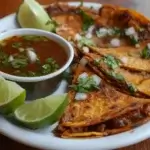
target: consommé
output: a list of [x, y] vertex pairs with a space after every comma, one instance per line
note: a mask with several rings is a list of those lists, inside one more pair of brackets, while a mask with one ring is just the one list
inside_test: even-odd
[[56, 71], [64, 65], [67, 60], [67, 55], [64, 50], [63, 47], [58, 44], [52, 40], [44, 36], [26, 35], [22, 36], [14, 36], [4, 40], [0, 42], [0, 71], [10, 74], [18, 76], [31, 77], [47, 75]]

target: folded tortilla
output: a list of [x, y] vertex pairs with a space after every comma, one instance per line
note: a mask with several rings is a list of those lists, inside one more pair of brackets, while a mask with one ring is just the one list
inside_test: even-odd
[[150, 73], [150, 69], [149, 64], [150, 66], [150, 61], [149, 59], [145, 59], [141, 58], [141, 52], [144, 48], [146, 46], [139, 48], [141, 49], [137, 49], [132, 47], [126, 46], [128, 47], [115, 48], [103, 49], [101, 48], [91, 47], [91, 50], [102, 56], [112, 55], [116, 57], [116, 58], [120, 60], [121, 64], [121, 66], [120, 67], [131, 70], [136, 71], [140, 71], [138, 72], [144, 71]]
[[57, 128], [59, 135], [60, 136], [64, 138], [74, 138], [96, 137], [101, 137], [106, 136], [123, 132], [131, 130], [132, 132], [132, 129], [149, 121], [150, 119], [150, 112], [149, 110], [150, 104], [148, 105], [144, 105], [140, 108], [133, 111], [131, 111], [125, 114], [115, 118], [111, 119], [107, 121], [106, 122], [91, 126], [86, 127], [82, 127], [74, 128], [75, 127], [67, 128], [63, 128], [63, 129], [60, 127], [61, 125]]
[[[89, 56], [89, 64], [91, 68], [95, 71], [106, 81], [113, 84], [115, 86], [117, 86], [121, 88], [120, 90], [139, 97], [150, 97], [149, 82], [150, 84], [150, 74], [148, 73], [138, 72], [134, 72], [129, 69], [129, 70], [121, 68], [120, 66], [117, 68], [113, 70], [112, 70], [102, 61], [97, 65], [94, 64], [96, 58], [97, 59], [102, 59], [103, 57], [99, 55], [90, 53], [90, 54], [86, 55]], [[134, 85], [136, 89], [135, 93], [131, 93], [129, 87], [130, 84]], [[120, 76], [122, 77], [121, 79], [119, 78]], [[116, 77], [118, 76], [119, 74], [119, 77]], [[116, 76], [115, 75], [113, 74], [116, 74]], [[138, 65], [137, 67], [139, 67]]]
[[[75, 101], [74, 98], [65, 111], [60, 123], [62, 126], [69, 127], [80, 127], [92, 125], [99, 123], [104, 122], [113, 118], [121, 115], [124, 114], [129, 111], [134, 110], [138, 108], [142, 105], [149, 103], [150, 101], [149, 99], [139, 98], [133, 97], [129, 95], [127, 95], [116, 90], [115, 88], [108, 84], [103, 81], [102, 80], [99, 90], [93, 91], [88, 93], [88, 97], [86, 100], [82, 101]], [[88, 73], [86, 68], [84, 71], [84, 66], [81, 73], [86, 71]], [[80, 64], [79, 67], [81, 67], [82, 68]]]
[[[122, 93], [118, 91], [113, 87], [103, 81], [102, 82], [98, 91], [89, 92], [87, 100], [79, 101], [74, 100], [75, 91], [70, 101], [71, 101], [64, 113], [55, 132], [59, 136], [64, 138], [83, 137], [100, 137], [127, 131], [138, 125], [142, 124], [146, 122], [150, 119], [149, 116], [150, 114], [149, 109], [150, 99], [138, 98], [127, 95]], [[95, 74], [88, 66], [84, 67], [79, 64], [76, 70], [75, 77], [72, 83], [76, 83], [77, 77], [84, 72], [90, 75]], [[70, 94], [74, 91], [72, 90]]]

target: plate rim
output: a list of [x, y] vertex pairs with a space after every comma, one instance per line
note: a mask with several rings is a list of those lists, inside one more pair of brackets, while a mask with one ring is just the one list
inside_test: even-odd
[[[28, 129], [22, 128], [18, 126], [16, 126], [10, 122], [9, 122], [2, 116], [0, 116], [0, 133], [14, 140], [29, 146], [39, 148], [50, 150], [50, 149], [55, 150], [75, 150], [79, 149], [86, 150], [103, 150], [114, 149], [123, 147], [138, 143], [139, 142], [144, 140], [150, 138], [150, 130], [149, 125], [150, 127], [150, 122], [147, 123], [132, 130], [118, 134], [110, 136], [100, 138], [84, 139], [66, 139], [58, 138], [49, 134], [38, 134], [38, 133]], [[14, 13], [6, 16], [1, 19], [0, 18], [0, 23], [3, 22], [9, 22], [6, 20], [13, 19], [10, 21], [14, 21], [16, 14]], [[88, 2], [84, 2], [85, 7], [86, 6], [91, 5], [95, 7], [101, 7], [102, 4], [98, 3]], [[78, 5], [81, 3], [79, 2], [68, 2], [69, 5]], [[147, 131], [145, 132], [141, 132], [145, 130]], [[29, 139], [29, 135], [30, 133], [30, 137]], [[36, 140], [35, 142], [35, 138], [36, 136]], [[23, 136], [19, 136], [22, 135], [23, 133]], [[51, 140], [46, 140], [49, 139]]]

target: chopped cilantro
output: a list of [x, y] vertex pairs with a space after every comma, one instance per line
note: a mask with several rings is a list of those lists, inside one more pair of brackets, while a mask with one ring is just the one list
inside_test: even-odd
[[87, 31], [88, 30], [90, 26], [94, 24], [94, 19], [83, 11], [83, 10], [80, 9], [79, 13], [81, 16], [83, 20], [83, 26], [82, 27], [83, 31]]
[[120, 36], [124, 33], [121, 31], [122, 30], [116, 27], [112, 28], [101, 28], [97, 31], [96, 32], [97, 37], [102, 38], [102, 37], [113, 36]]
[[28, 76], [32, 77], [36, 76], [36, 73], [32, 71], [28, 71]]
[[39, 36], [29, 35], [25, 35], [21, 37], [23, 38], [23, 39], [27, 41], [36, 41], [34, 42], [43, 41], [48, 41], [48, 39], [47, 38], [43, 36]]
[[136, 86], [130, 83], [126, 84], [128, 85], [128, 89], [131, 94], [134, 95], [134, 94], [137, 90], [137, 88], [135, 87]]
[[134, 36], [130, 36], [131, 44], [135, 45], [139, 43], [138, 38], [137, 40]]
[[54, 61], [54, 59], [52, 58], [48, 58], [44, 61], [47, 63], [53, 63]]
[[75, 91], [83, 93], [87, 93], [87, 92], [99, 89], [99, 88], [96, 83], [92, 77], [88, 77], [83, 79], [82, 78], [78, 80], [78, 81], [77, 85], [73, 85], [69, 86], [72, 87]]
[[45, 25], [49, 25], [50, 27], [50, 31], [52, 32], [56, 32], [56, 28], [58, 25], [56, 21], [51, 19], [52, 20], [48, 20], [45, 24]]
[[108, 74], [108, 75], [115, 79], [120, 81], [124, 81], [125, 80], [123, 76], [121, 74], [113, 72], [114, 71], [110, 71], [106, 73]]
[[150, 58], [150, 50], [147, 46], [142, 50], [141, 57], [146, 59]]
[[42, 67], [42, 72], [43, 74], [47, 74], [51, 72], [52, 68], [51, 70], [51, 65], [49, 64], [44, 64]]
[[85, 37], [82, 37], [81, 40], [78, 41], [78, 43], [80, 47], [87, 46], [94, 46], [95, 45], [93, 41], [92, 40]]
[[8, 55], [2, 50], [0, 50], [0, 60], [8, 59]]
[[114, 29], [114, 35], [119, 36], [121, 36], [123, 32], [121, 31], [122, 30], [116, 27]]
[[15, 48], [20, 48], [22, 45], [22, 43], [18, 42], [16, 42], [12, 44], [12, 47]]
[[98, 66], [102, 60], [101, 58], [99, 59], [95, 59], [94, 61], [94, 65]]
[[108, 66], [108, 67], [112, 69], [117, 69], [115, 68], [119, 67], [120, 63], [120, 61], [113, 56], [112, 55], [108, 55], [104, 57], [103, 60]]
[[107, 64], [107, 65], [109, 68], [114, 70], [115, 69], [119, 67], [120, 63], [120, 61], [113, 56], [112, 55], [108, 55], [101, 58], [97, 59], [94, 60], [94, 65], [98, 66], [102, 60], [105, 64]]
[[12, 67], [16, 69], [21, 68], [23, 68], [27, 66], [28, 64], [28, 60], [27, 59], [15, 58], [11, 63]]
[[55, 71], [59, 69], [59, 66], [53, 58], [47, 58], [45, 61], [45, 63], [42, 67], [42, 72], [43, 74], [47, 74]]

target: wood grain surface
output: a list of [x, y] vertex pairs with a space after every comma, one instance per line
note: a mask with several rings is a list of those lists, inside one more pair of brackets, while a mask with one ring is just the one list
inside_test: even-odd
[[[120, 5], [127, 7], [133, 8], [150, 17], [150, 0], [92, 0], [90, 1], [92, 2], [108, 3]], [[22, 144], [16, 142], [0, 134], [0, 150], [37, 150], [37, 149], [26, 146]], [[21, 4], [22, 0], [0, 0], [0, 18], [1, 18], [13, 12], [17, 11], [19, 5]], [[144, 141], [138, 144], [128, 147], [120, 149], [118, 150], [150, 150], [150, 139], [145, 141]], [[56, 0], [37, 0], [42, 4], [48, 4]], [[85, 1], [89, 1], [91, 0], [88, 0]], [[147, 131], [142, 131], [145, 132]], [[128, 139], [123, 139], [126, 140]], [[62, 0], [64, 1], [66, 0]]]

